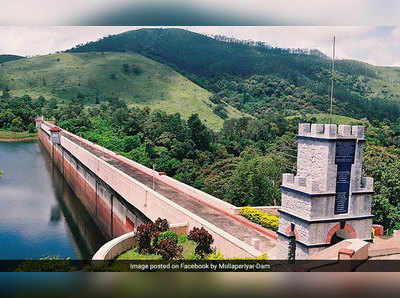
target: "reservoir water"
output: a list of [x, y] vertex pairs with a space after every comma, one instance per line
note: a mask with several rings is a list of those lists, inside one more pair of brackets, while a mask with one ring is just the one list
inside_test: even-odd
[[0, 168], [4, 173], [0, 181], [0, 259], [11, 259], [15, 260], [28, 259], [37, 259], [43, 257], [55, 257], [77, 259], [89, 259], [106, 240], [79, 200], [73, 193], [57, 169], [53, 165], [49, 155], [39, 142], [0, 143]]

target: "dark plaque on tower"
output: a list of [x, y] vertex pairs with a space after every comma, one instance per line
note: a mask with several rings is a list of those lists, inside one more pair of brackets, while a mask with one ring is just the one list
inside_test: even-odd
[[336, 143], [336, 153], [335, 162], [337, 165], [336, 197], [335, 202], [335, 207], [334, 214], [344, 214], [348, 213], [348, 208], [350, 188], [351, 172], [351, 167], [354, 162], [356, 141], [354, 140], [338, 140]]

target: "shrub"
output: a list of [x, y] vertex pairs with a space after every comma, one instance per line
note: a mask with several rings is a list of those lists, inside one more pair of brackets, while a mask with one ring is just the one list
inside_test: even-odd
[[269, 259], [267, 254], [264, 253], [263, 255], [253, 258], [251, 257], [246, 257], [242, 258], [238, 257], [229, 258], [229, 260], [267, 260]]
[[171, 231], [167, 231], [160, 233], [158, 236], [158, 244], [162, 241], [167, 240], [169, 238], [173, 239], [176, 244], [178, 244], [178, 236], [175, 232]]
[[165, 219], [158, 218], [155, 222], [154, 225], [155, 231], [160, 233], [169, 230], [169, 225], [167, 220]]
[[135, 235], [135, 241], [138, 248], [138, 252], [142, 254], [148, 254], [153, 252], [156, 247], [158, 248], [158, 238], [159, 234], [168, 230], [169, 226], [168, 221], [165, 219], [158, 218], [154, 223], [150, 222], [139, 226]]
[[159, 218], [154, 222], [153, 227], [153, 241], [154, 247], [155, 249], [158, 243], [158, 238], [159, 234], [168, 230], [169, 228], [168, 220]]
[[142, 73], [142, 69], [139, 67], [135, 65], [133, 65], [131, 66], [131, 70], [134, 74], [138, 75]]
[[172, 237], [168, 237], [167, 239], [160, 241], [156, 250], [155, 249], [155, 253], [161, 255], [164, 261], [165, 260], [171, 260], [175, 258], [182, 258], [182, 254], [183, 248], [181, 245], [177, 245], [177, 241], [173, 238]]
[[242, 207], [239, 214], [246, 218], [255, 223], [259, 224], [264, 227], [267, 228], [277, 231], [279, 226], [279, 217], [274, 215], [269, 215], [260, 210], [258, 210], [249, 206], [245, 207]]
[[[226, 258], [226, 259], [231, 260], [268, 260], [268, 255], [264, 253], [261, 256], [253, 258], [249, 257], [241, 258], [240, 257]], [[218, 250], [217, 252], [214, 252], [210, 254], [207, 256], [207, 260], [225, 260], [225, 259], [224, 255]]]
[[202, 257], [211, 253], [212, 252], [211, 245], [214, 241], [212, 237], [203, 227], [200, 229], [196, 227], [194, 227], [190, 232], [187, 239], [195, 241], [197, 244], [195, 251], [196, 254]]
[[150, 223], [143, 224], [138, 227], [135, 235], [134, 238], [138, 248], [138, 252], [142, 254], [147, 254], [152, 252], [152, 249], [151, 244], [154, 233], [154, 228], [153, 223], [149, 222]]
[[220, 250], [215, 251], [217, 252], [213, 252], [207, 256], [207, 260], [223, 260], [225, 259], [223, 254], [222, 254]]
[[130, 71], [129, 64], [125, 63], [123, 65], [123, 70], [125, 73], [129, 73]]
[[187, 240], [187, 235], [178, 235], [178, 243], [183, 244], [181, 243], [185, 243], [188, 239]]

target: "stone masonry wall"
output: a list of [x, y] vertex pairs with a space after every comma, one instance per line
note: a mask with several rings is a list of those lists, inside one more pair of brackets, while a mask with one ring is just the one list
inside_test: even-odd
[[[296, 240], [306, 245], [296, 256], [305, 256], [312, 251], [323, 249], [324, 245], [329, 245], [332, 235], [339, 231], [351, 238], [355, 237], [365, 240], [371, 239], [371, 194], [373, 190], [373, 179], [368, 177], [362, 177], [362, 170], [364, 138], [364, 127], [358, 126], [322, 124], [312, 124], [304, 123], [299, 125], [298, 142], [297, 171], [296, 175], [284, 173], [282, 181], [282, 201], [279, 230], [285, 236], [292, 223], [295, 225]], [[336, 186], [337, 179], [336, 146], [338, 140], [354, 140], [355, 146], [354, 162], [351, 167], [349, 202], [348, 212], [335, 214]], [[279, 234], [278, 241], [278, 247], [279, 255], [287, 257], [287, 239]]]

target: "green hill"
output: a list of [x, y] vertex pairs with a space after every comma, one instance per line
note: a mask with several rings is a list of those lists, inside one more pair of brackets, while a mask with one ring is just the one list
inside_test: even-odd
[[25, 58], [24, 57], [15, 55], [0, 55], [0, 64], [3, 63], [16, 60], [21, 59]]
[[[297, 114], [300, 110], [304, 113], [324, 113], [329, 112], [330, 60], [317, 55], [294, 54], [284, 49], [249, 45], [244, 42], [226, 42], [181, 29], [141, 29], [108, 37], [73, 48], [69, 52], [107, 51], [118, 52], [136, 52], [170, 66], [204, 88], [214, 93], [211, 101], [222, 104], [226, 102], [240, 110], [251, 114], [257, 117], [277, 113], [287, 116]], [[397, 119], [400, 115], [400, 68], [378, 67], [357, 61], [339, 59], [336, 63], [334, 113], [358, 118]]]
[[[33, 97], [43, 96], [48, 99], [55, 98], [62, 102], [78, 97], [86, 104], [94, 104], [110, 97], [118, 97], [129, 104], [140, 106], [148, 106], [154, 109], [160, 109], [170, 113], [179, 112], [184, 118], [188, 118], [192, 113], [198, 113], [201, 119], [206, 121], [207, 125], [212, 128], [218, 129], [222, 127], [223, 119], [215, 114], [216, 104], [210, 101], [211, 93], [195, 84], [169, 67], [137, 54], [133, 53], [92, 53], [64, 53], [37, 57], [4, 63], [0, 70], [0, 85], [7, 86], [13, 96], [20, 96], [27, 94]], [[226, 109], [227, 117], [238, 118], [243, 114], [228, 105]]]
[[[213, 128], [221, 128], [224, 119], [250, 115], [259, 118], [270, 118], [276, 115], [284, 117], [301, 114], [321, 114], [329, 112], [330, 60], [320, 55], [294, 54], [284, 49], [250, 45], [243, 41], [228, 42], [180, 29], [141, 29], [108, 37], [73, 48], [65, 53], [6, 62], [0, 68], [0, 87], [9, 86], [12, 95], [20, 96], [26, 93], [36, 97], [42, 95], [48, 98], [54, 97], [62, 101], [78, 97], [82, 101], [88, 104], [94, 104], [111, 97], [118, 97], [133, 105], [149, 106], [171, 112], [179, 112], [186, 118], [195, 111]], [[337, 60], [336, 64], [334, 102], [333, 112], [338, 115], [373, 120], [395, 120], [400, 117], [400, 68], [379, 67], [352, 60]]]

